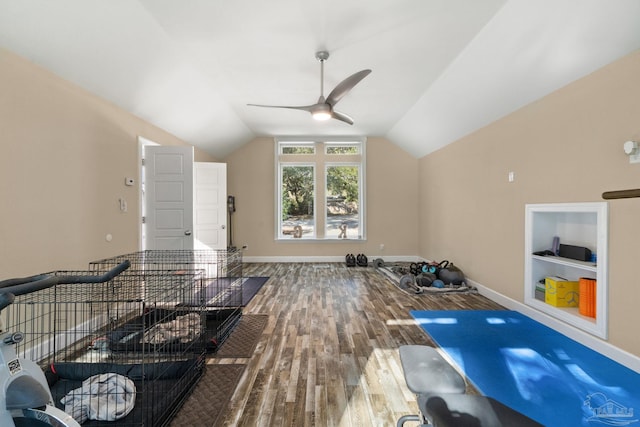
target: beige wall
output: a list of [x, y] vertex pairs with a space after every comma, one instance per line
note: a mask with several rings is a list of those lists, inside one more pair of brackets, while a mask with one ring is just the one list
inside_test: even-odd
[[[388, 255], [415, 256], [418, 250], [417, 229], [417, 193], [418, 161], [383, 138], [368, 138], [366, 149], [367, 158], [366, 173], [367, 240], [363, 242], [335, 242], [275, 241], [275, 146], [272, 138], [257, 138], [233, 153], [225, 160], [228, 165], [228, 193], [235, 196], [237, 210], [233, 217], [233, 242], [235, 246], [249, 245], [245, 257], [301, 257], [344, 256], [348, 253], [364, 253], [371, 259]], [[380, 252], [380, 244], [384, 244], [384, 250]]]
[[[461, 267], [470, 278], [517, 301], [523, 302], [524, 252], [524, 204], [531, 203], [602, 201], [603, 191], [640, 188], [640, 164], [631, 164], [622, 149], [623, 141], [640, 138], [640, 51], [628, 56], [420, 160], [420, 255], [428, 259], [450, 259]], [[637, 331], [640, 320], [640, 280], [636, 268], [640, 259], [640, 198], [609, 201], [609, 342], [640, 357], [640, 341]], [[515, 182], [507, 183], [508, 171], [515, 171]]]
[[[185, 145], [179, 139], [0, 48], [0, 174], [0, 193], [3, 199], [0, 214], [0, 277], [10, 277], [59, 269], [86, 269], [89, 261], [103, 257], [138, 250], [139, 230], [138, 188], [124, 186], [124, 177], [138, 178], [138, 135], [165, 145]], [[128, 212], [120, 213], [118, 200], [122, 196], [128, 203]], [[198, 150], [197, 159], [201, 161], [214, 160]], [[114, 237], [110, 243], [104, 239], [108, 232]]]

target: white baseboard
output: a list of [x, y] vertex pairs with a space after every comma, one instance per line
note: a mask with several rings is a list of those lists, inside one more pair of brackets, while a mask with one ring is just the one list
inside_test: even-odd
[[601, 339], [574, 327], [513, 299], [496, 292], [489, 288], [471, 280], [467, 279], [468, 283], [476, 287], [480, 294], [500, 304], [509, 309], [520, 312], [545, 325], [623, 365], [636, 372], [640, 373], [640, 358]]
[[[345, 262], [345, 256], [275, 256], [271, 257], [267, 256], [257, 256], [255, 257], [243, 255], [243, 262], [250, 263], [326, 263]], [[384, 262], [414, 262], [423, 261], [422, 258], [415, 256], [367, 256], [369, 263], [372, 263], [375, 259], [380, 258], [384, 260]]]

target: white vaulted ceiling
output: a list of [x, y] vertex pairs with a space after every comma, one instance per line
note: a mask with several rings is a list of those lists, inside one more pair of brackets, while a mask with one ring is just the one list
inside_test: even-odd
[[[640, 0], [236, 0], [0, 0], [0, 45], [220, 158], [257, 136], [296, 135], [383, 136], [419, 158], [635, 50], [640, 48]], [[325, 67], [325, 96], [344, 78], [367, 67], [374, 71], [341, 100], [336, 109], [352, 116], [356, 123], [351, 126], [336, 120], [316, 122], [304, 111], [250, 107], [245, 104], [309, 105], [316, 102], [320, 93], [320, 67], [314, 53], [320, 49], [331, 52]]]

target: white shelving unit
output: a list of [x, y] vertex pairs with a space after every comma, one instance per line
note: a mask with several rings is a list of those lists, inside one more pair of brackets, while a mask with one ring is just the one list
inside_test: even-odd
[[[608, 276], [607, 272], [608, 258], [608, 204], [603, 202], [583, 203], [529, 204], [525, 207], [525, 282], [524, 303], [529, 306], [603, 339], [607, 339], [608, 300]], [[578, 307], [556, 307], [535, 298], [536, 283], [548, 276], [560, 276], [572, 281], [584, 277], [597, 279], [596, 292], [596, 318], [580, 315]], [[533, 256], [533, 252], [551, 249], [554, 236], [558, 236], [561, 244], [588, 247], [597, 257], [597, 262], [586, 262], [554, 256]]]

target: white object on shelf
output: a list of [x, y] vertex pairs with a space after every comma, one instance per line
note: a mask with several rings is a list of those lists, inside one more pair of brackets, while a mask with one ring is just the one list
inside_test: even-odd
[[[575, 327], [604, 339], [607, 339], [608, 311], [608, 202], [582, 203], [530, 204], [525, 206], [525, 261], [524, 300], [525, 304]], [[536, 299], [535, 290], [537, 282], [548, 276], [559, 276], [578, 281], [581, 276], [596, 279], [596, 318], [579, 315], [579, 308], [556, 307]], [[597, 263], [580, 261], [554, 256], [545, 256], [533, 255], [533, 252], [550, 249], [554, 236], [559, 236], [561, 243], [589, 248], [597, 257]]]

